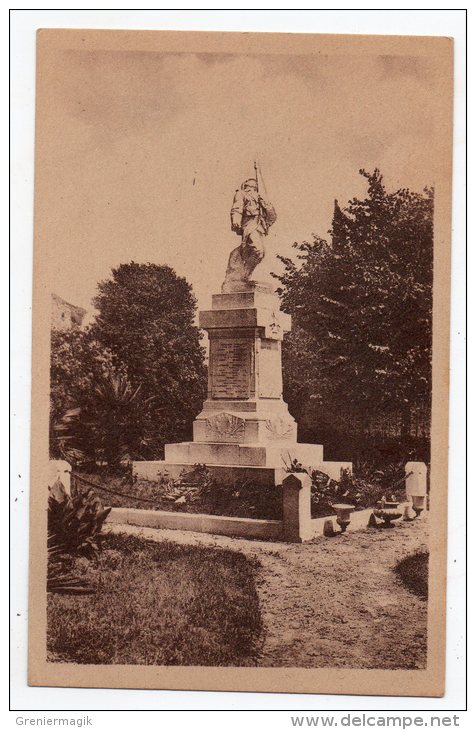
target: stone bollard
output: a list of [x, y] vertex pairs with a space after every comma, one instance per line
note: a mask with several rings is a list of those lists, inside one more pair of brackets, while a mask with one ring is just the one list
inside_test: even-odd
[[70, 464], [64, 460], [49, 460], [49, 470], [48, 487], [52, 487], [55, 482], [59, 479], [63, 485], [67, 494], [71, 496], [71, 473], [72, 469]]
[[421, 504], [421, 508], [425, 510], [427, 491], [427, 468], [425, 463], [421, 462], [407, 462], [405, 466], [406, 486], [406, 491], [407, 499], [415, 504], [414, 497], [418, 497], [417, 504]]
[[324, 522], [323, 529], [323, 533], [324, 537], [333, 537], [337, 534], [334, 528], [333, 520], [331, 519], [326, 519]]
[[311, 539], [312, 535], [311, 524], [311, 477], [306, 473], [291, 473], [282, 481], [283, 497], [283, 527], [284, 539], [289, 542], [294, 542], [299, 543]]

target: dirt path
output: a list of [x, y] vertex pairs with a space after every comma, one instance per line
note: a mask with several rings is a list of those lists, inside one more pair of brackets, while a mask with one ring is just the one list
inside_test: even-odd
[[426, 661], [426, 603], [410, 593], [398, 581], [392, 570], [398, 559], [427, 545], [427, 525], [425, 521], [400, 522], [391, 530], [365, 530], [328, 538], [318, 538], [312, 543], [302, 545], [253, 541], [197, 533], [136, 527], [125, 525], [110, 525], [108, 529], [115, 532], [128, 532], [158, 541], [166, 539], [185, 544], [207, 545], [236, 550], [257, 557], [261, 565], [256, 580], [265, 632], [259, 666], [412, 669], [424, 668]]

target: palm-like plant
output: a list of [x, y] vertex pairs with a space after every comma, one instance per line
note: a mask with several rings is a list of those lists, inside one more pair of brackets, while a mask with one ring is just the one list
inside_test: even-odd
[[121, 461], [140, 455], [152, 439], [147, 434], [147, 406], [154, 398], [141, 398], [141, 386], [133, 387], [125, 375], [109, 371], [94, 387], [81, 406], [68, 410], [54, 428], [61, 452], [66, 458], [74, 463], [89, 461], [94, 462], [104, 462], [113, 468], [118, 466]]
[[72, 569], [72, 558], [76, 555], [83, 555], [90, 558], [96, 554], [100, 546], [99, 539], [103, 524], [111, 511], [111, 507], [104, 508], [99, 498], [91, 488], [84, 494], [77, 494], [73, 497], [69, 496], [59, 478], [49, 490], [48, 503], [48, 557], [47, 590], [52, 592], [81, 594], [94, 592], [94, 588], [86, 579], [76, 575]]
[[48, 524], [49, 546], [71, 554], [81, 554], [91, 557], [99, 548], [99, 537], [102, 527], [110, 512], [112, 507], [104, 508], [99, 497], [95, 493], [93, 489], [89, 489], [84, 494], [79, 493], [72, 497], [68, 495], [61, 481], [57, 480], [50, 490], [48, 501]]

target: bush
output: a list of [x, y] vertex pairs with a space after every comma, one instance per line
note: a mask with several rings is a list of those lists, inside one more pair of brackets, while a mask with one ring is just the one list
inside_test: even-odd
[[144, 414], [152, 398], [144, 399], [141, 395], [141, 387], [133, 388], [126, 376], [113, 372], [108, 372], [98, 378], [81, 400], [81, 405], [65, 412], [53, 429], [58, 448], [63, 457], [75, 464], [92, 464], [104, 463], [115, 470], [126, 460], [141, 457], [149, 444], [154, 438], [149, 420]]
[[296, 459], [285, 466], [288, 472], [307, 472], [311, 478], [311, 512], [313, 517], [327, 516], [333, 514], [332, 503], [343, 502], [352, 504], [358, 509], [364, 509], [375, 506], [378, 501], [384, 496], [393, 501], [402, 501], [406, 500], [405, 491], [405, 478], [402, 464], [393, 464], [383, 470], [374, 470], [365, 465], [361, 465], [358, 474], [353, 474], [348, 470], [343, 470], [340, 481], [336, 481], [317, 469], [306, 470]]
[[50, 376], [50, 448], [51, 458], [64, 458], [64, 453], [61, 449], [62, 445], [55, 427], [67, 411], [82, 406], [94, 391], [95, 384], [110, 373], [115, 372], [125, 373], [125, 369], [119, 369], [113, 365], [111, 352], [100, 344], [94, 337], [89, 328], [83, 330], [76, 327], [70, 330], [51, 330]]
[[98, 496], [90, 489], [83, 494], [78, 494], [73, 497], [69, 496], [60, 480], [57, 480], [50, 490], [48, 501], [48, 544], [50, 549], [63, 553], [84, 555], [89, 558], [100, 549], [100, 534], [103, 525], [112, 508], [110, 507], [104, 508]]
[[281, 497], [282, 493], [278, 487], [265, 487], [250, 480], [237, 480], [232, 484], [225, 484], [215, 479], [205, 465], [196, 464], [189, 472], [183, 473], [177, 485], [179, 489], [181, 485], [194, 484], [197, 490], [196, 498], [208, 513], [224, 515], [254, 517], [262, 519], [281, 519], [282, 513]]

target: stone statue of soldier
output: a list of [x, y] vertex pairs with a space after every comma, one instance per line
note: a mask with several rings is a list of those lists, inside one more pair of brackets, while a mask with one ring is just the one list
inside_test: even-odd
[[235, 291], [240, 291], [240, 286], [250, 281], [251, 274], [264, 257], [265, 252], [263, 240], [268, 233], [270, 227], [276, 220], [276, 213], [273, 206], [264, 198], [260, 194], [258, 188], [259, 171], [255, 164], [256, 178], [250, 178], [243, 182], [240, 189], [236, 190], [231, 211], [231, 225], [232, 231], [241, 236], [241, 244], [231, 252], [225, 278], [222, 288], [223, 293]]

